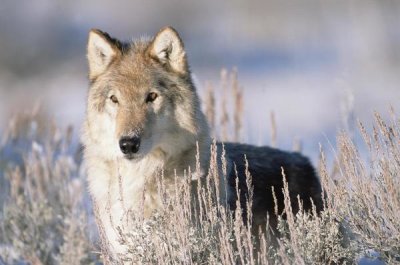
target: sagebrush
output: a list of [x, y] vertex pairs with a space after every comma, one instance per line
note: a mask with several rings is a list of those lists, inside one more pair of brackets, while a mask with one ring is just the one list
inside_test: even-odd
[[[251, 230], [251, 218], [242, 221], [240, 211], [229, 212], [217, 201], [215, 181], [218, 170], [215, 170], [218, 159], [214, 159], [214, 168], [195, 190], [190, 188], [191, 172], [187, 172], [187, 183], [178, 187], [175, 196], [166, 197], [161, 173], [159, 177], [159, 193], [163, 199], [163, 210], [146, 219], [139, 215], [127, 216], [125, 224], [130, 229], [120, 233], [120, 239], [129, 249], [128, 254], [118, 260], [111, 260], [106, 251], [101, 251], [105, 240], [102, 231], [97, 232], [93, 220], [96, 210], [96, 206], [91, 207], [86, 193], [84, 176], [81, 163], [80, 149], [75, 132], [69, 127], [61, 129], [39, 110], [20, 113], [10, 119], [10, 125], [3, 132], [0, 153], [1, 184], [0, 245], [0, 264], [16, 264], [23, 261], [32, 264], [97, 264], [101, 263], [168, 264], [352, 264], [361, 256], [375, 251], [381, 260], [391, 264], [400, 263], [400, 139], [400, 119], [391, 108], [387, 120], [376, 113], [372, 125], [359, 124], [359, 134], [364, 140], [365, 148], [360, 148], [345, 131], [338, 133], [336, 149], [332, 151], [336, 159], [328, 166], [323, 149], [315, 151], [320, 153], [319, 174], [324, 191], [324, 210], [319, 214], [300, 211], [293, 215], [288, 202], [275, 230], [267, 229], [255, 237]], [[217, 113], [213, 85], [209, 84], [205, 109], [211, 125], [222, 124], [213, 128], [215, 137], [239, 140], [242, 134], [243, 96], [234, 71], [231, 75], [224, 71], [222, 86], [226, 86], [225, 99], [233, 92], [233, 102], [224, 102], [221, 112]], [[252, 176], [247, 176], [250, 183]], [[250, 197], [247, 203], [252, 203]]]

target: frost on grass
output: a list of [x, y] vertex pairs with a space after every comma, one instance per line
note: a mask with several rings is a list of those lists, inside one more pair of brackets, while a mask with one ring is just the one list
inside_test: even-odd
[[[358, 148], [346, 133], [339, 133], [335, 153], [336, 157], [333, 165], [328, 166], [322, 150], [319, 168], [319, 173], [324, 191], [324, 210], [319, 214], [301, 211], [292, 214], [286, 191], [286, 205], [283, 212], [270, 213], [278, 215], [278, 226], [274, 229], [262, 229], [268, 233], [254, 233], [250, 220], [242, 220], [240, 211], [229, 212], [217, 199], [218, 190], [217, 159], [213, 159], [210, 173], [200, 181], [190, 179], [191, 172], [187, 172], [187, 181], [176, 188], [175, 194], [168, 194], [163, 184], [162, 173], [159, 177], [159, 191], [164, 209], [145, 220], [139, 212], [127, 212], [126, 221], [120, 231], [120, 241], [127, 246], [127, 253], [114, 259], [108, 255], [106, 241], [99, 226], [99, 237], [91, 237], [88, 231], [94, 228], [88, 225], [90, 209], [85, 200], [85, 185], [79, 158], [71, 140], [77, 137], [69, 127], [64, 131], [55, 126], [48, 117], [36, 111], [19, 114], [10, 121], [10, 125], [1, 137], [0, 154], [0, 263], [11, 264], [22, 262], [33, 264], [92, 264], [102, 262], [110, 264], [128, 263], [137, 264], [335, 264], [352, 264], [359, 256], [377, 253], [382, 261], [391, 264], [400, 263], [400, 147], [399, 117], [392, 110], [390, 119], [386, 121], [376, 113], [372, 129], [359, 122], [359, 133], [364, 140], [367, 151], [361, 155]], [[215, 130], [215, 134], [227, 132], [234, 128], [233, 138], [240, 136], [240, 113], [232, 118], [227, 110], [224, 117], [226, 130]], [[236, 101], [239, 107], [242, 94], [235, 91]], [[208, 108], [210, 117], [216, 114], [213, 106]], [[224, 169], [226, 162], [222, 159], [221, 164]], [[250, 185], [252, 176], [246, 176]]]
[[10, 121], [10, 125], [3, 137], [3, 141], [0, 152], [0, 159], [3, 165], [1, 177], [5, 184], [0, 187], [2, 193], [7, 195], [4, 200], [0, 217], [0, 247], [0, 261], [9, 264], [24, 261], [34, 264], [89, 264], [95, 261], [97, 256], [93, 254], [93, 247], [88, 236], [86, 216], [86, 212], [83, 206], [84, 182], [79, 174], [80, 164], [71, 154], [70, 148], [72, 133], [71, 128], [67, 128], [66, 132], [61, 131], [39, 112], [19, 114]]

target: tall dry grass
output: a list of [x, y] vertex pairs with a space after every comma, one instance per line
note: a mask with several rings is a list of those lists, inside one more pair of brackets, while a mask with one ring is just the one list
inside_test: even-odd
[[[162, 174], [158, 177], [158, 191], [163, 203], [163, 209], [147, 220], [140, 215], [130, 215], [120, 232], [120, 241], [128, 247], [128, 252], [114, 260], [108, 253], [101, 226], [98, 237], [90, 235], [94, 225], [88, 221], [91, 217], [90, 208], [87, 204], [84, 179], [82, 172], [79, 146], [70, 141], [77, 138], [71, 128], [62, 130], [52, 123], [50, 118], [35, 111], [19, 114], [10, 120], [10, 125], [3, 135], [0, 150], [1, 183], [0, 190], [2, 197], [0, 220], [0, 264], [16, 264], [23, 261], [32, 264], [90, 264], [103, 262], [111, 264], [332, 264], [353, 264], [359, 256], [379, 255], [379, 259], [390, 264], [400, 263], [400, 120], [393, 109], [387, 122], [377, 113], [372, 129], [359, 122], [359, 134], [364, 140], [367, 152], [360, 153], [360, 148], [353, 143], [353, 137], [344, 132], [338, 134], [337, 145], [334, 151], [335, 157], [333, 164], [329, 166], [321, 147], [318, 169], [324, 191], [324, 210], [319, 215], [302, 211], [292, 214], [286, 185], [284, 185], [285, 210], [279, 221], [276, 229], [257, 234], [253, 233], [251, 225], [251, 212], [247, 213], [248, 220], [242, 220], [239, 208], [234, 212], [227, 211], [218, 200], [218, 163], [226, 167], [226, 159], [217, 157], [216, 146], [212, 146], [211, 171], [201, 182], [193, 182], [190, 177], [192, 172], [187, 172], [185, 183], [176, 186], [176, 192], [172, 195], [166, 191]], [[221, 124], [214, 129], [214, 135], [222, 139], [240, 140], [243, 132], [243, 96], [241, 88], [237, 81], [237, 73], [224, 71], [222, 77], [223, 99], [219, 98], [213, 85], [209, 83], [205, 109], [211, 125]], [[217, 115], [217, 102], [222, 102], [222, 108]], [[251, 186], [251, 175], [247, 174], [248, 185]], [[277, 127], [273, 115], [271, 125]], [[277, 136], [273, 133], [272, 144]], [[250, 195], [248, 205], [252, 203]]]
[[80, 173], [80, 158], [75, 156], [77, 150], [70, 147], [73, 136], [73, 132], [71, 127], [62, 130], [56, 126], [54, 122], [37, 108], [32, 111], [17, 114], [10, 119], [10, 124], [4, 134], [0, 151], [2, 185], [0, 189], [2, 194], [6, 194], [2, 203], [0, 219], [0, 264], [19, 264], [23, 261], [33, 264], [87, 264], [94, 263], [97, 259], [87, 228], [87, 212], [84, 206], [85, 181]]

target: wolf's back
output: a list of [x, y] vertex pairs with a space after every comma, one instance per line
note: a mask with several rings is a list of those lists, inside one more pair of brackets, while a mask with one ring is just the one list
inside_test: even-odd
[[[234, 189], [236, 181], [235, 166], [239, 179], [240, 199], [242, 208], [246, 209], [246, 199], [248, 195], [245, 172], [246, 168], [244, 157], [245, 155], [248, 162], [248, 169], [252, 177], [253, 195], [253, 214], [257, 219], [257, 215], [264, 217], [268, 211], [272, 216], [275, 207], [272, 190], [273, 185], [277, 200], [279, 213], [281, 213], [284, 206], [283, 201], [284, 201], [282, 189], [283, 188], [282, 167], [284, 170], [289, 187], [289, 192], [291, 200], [291, 204], [294, 212], [298, 210], [297, 196], [299, 195], [305, 210], [310, 210], [312, 206], [311, 199], [319, 212], [322, 208], [321, 193], [321, 188], [319, 180], [312, 165], [308, 159], [299, 153], [295, 152], [288, 152], [265, 146], [259, 147], [251, 145], [234, 143], [224, 143], [224, 147], [228, 158], [234, 165], [228, 174], [228, 185]], [[235, 208], [235, 203], [231, 201], [231, 208]]]

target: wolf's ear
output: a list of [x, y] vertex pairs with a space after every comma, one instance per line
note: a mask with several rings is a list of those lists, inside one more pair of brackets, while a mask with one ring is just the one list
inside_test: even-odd
[[87, 55], [89, 67], [89, 78], [94, 79], [105, 71], [110, 64], [120, 53], [119, 45], [119, 41], [110, 37], [108, 34], [97, 29], [92, 29], [89, 33], [87, 48]]
[[149, 52], [151, 57], [166, 67], [167, 67], [178, 73], [182, 74], [186, 74], [188, 72], [188, 68], [186, 56], [183, 43], [179, 35], [176, 30], [171, 27], [165, 27], [159, 31], [153, 40], [149, 47]]

